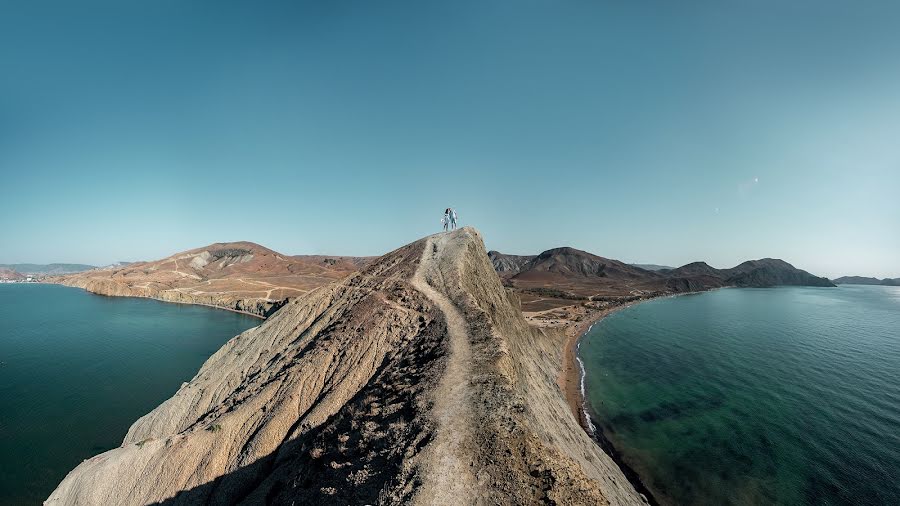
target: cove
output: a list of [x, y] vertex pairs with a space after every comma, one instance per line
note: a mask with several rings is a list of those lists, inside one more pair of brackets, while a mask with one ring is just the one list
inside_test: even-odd
[[660, 503], [704, 505], [798, 504], [900, 504], [900, 374], [900, 287], [842, 285], [837, 288], [728, 289], [646, 302], [614, 314], [595, 325], [582, 341], [579, 352], [584, 363], [587, 404], [595, 425]]

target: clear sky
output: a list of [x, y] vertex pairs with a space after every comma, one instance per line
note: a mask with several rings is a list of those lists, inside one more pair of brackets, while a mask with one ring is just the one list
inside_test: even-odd
[[724, 268], [749, 258], [779, 257], [820, 275], [900, 276], [900, 1], [629, 1], [388, 1], [250, 2], [161, 0], [92, 2], [0, 1], [0, 262], [77, 262], [97, 264], [154, 258], [217, 241], [251, 240], [288, 254], [378, 255], [438, 229], [443, 208], [456, 206], [462, 222], [480, 228], [489, 248], [523, 255], [565, 244], [624, 261], [678, 265], [700, 259]]

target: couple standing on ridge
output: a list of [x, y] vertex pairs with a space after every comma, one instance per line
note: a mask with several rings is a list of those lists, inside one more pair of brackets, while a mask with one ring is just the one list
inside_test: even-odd
[[453, 227], [450, 229], [455, 230], [457, 227], [457, 214], [455, 210], [451, 208], [446, 208], [444, 215], [441, 221], [444, 232], [448, 231], [448, 227]]

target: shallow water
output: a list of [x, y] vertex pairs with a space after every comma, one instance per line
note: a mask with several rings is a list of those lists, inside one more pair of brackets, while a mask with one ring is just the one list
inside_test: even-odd
[[596, 325], [583, 340], [579, 351], [585, 365], [587, 399], [595, 423], [661, 503], [703, 505], [750, 504], [900, 504], [900, 343], [900, 288], [844, 285], [836, 288], [725, 289], [707, 293], [650, 301], [616, 313]]
[[262, 321], [257, 318], [203, 307], [171, 304], [145, 299], [103, 297], [63, 286], [9, 284], [0, 286], [0, 504], [40, 504], [70, 470], [86, 458], [120, 445], [131, 423], [172, 395], [182, 382], [190, 380], [203, 362], [227, 340]]

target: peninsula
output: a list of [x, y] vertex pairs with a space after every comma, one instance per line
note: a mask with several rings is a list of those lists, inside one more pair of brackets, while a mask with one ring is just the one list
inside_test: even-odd
[[589, 323], [613, 310], [646, 298], [721, 287], [785, 284], [832, 285], [778, 260], [751, 261], [723, 271], [699, 263], [654, 272], [570, 248], [559, 248], [529, 257], [486, 252], [480, 232], [467, 228], [427, 237], [375, 259], [346, 257], [289, 257], [251, 243], [219, 243], [159, 260], [61, 277], [55, 281], [108, 295], [138, 296], [251, 310], [268, 319], [225, 344], [172, 397], [133, 424], [120, 447], [88, 459], [67, 475], [46, 504], [217, 504], [222, 503], [435, 504], [484, 503], [647, 504], [647, 500], [579, 424], [578, 394], [566, 380], [573, 372], [573, 344]]
[[556, 502], [566, 504], [641, 504], [645, 502], [610, 458], [581, 430], [556, 383], [565, 336], [557, 331], [530, 326], [522, 316], [516, 296], [504, 288], [490, 263], [479, 232], [467, 227], [454, 232], [427, 237], [370, 262], [361, 271], [292, 299], [261, 324], [226, 343], [174, 396], [133, 424], [121, 447], [88, 459], [71, 472], [51, 495], [46, 504], [216, 504], [220, 503], [447, 504]]

